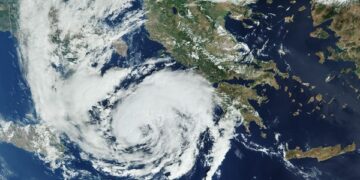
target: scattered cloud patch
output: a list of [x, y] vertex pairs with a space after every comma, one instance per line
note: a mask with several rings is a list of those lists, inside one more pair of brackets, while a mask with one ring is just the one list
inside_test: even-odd
[[348, 4], [356, 1], [354, 0], [314, 0], [318, 3], [329, 5], [343, 5]]
[[236, 4], [248, 4], [256, 2], [256, 0], [209, 0], [209, 1], [217, 3], [227, 3], [225, 2]]

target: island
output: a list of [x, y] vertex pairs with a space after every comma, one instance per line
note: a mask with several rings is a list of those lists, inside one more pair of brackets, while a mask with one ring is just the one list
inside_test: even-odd
[[342, 148], [340, 144], [338, 144], [334, 146], [318, 147], [303, 151], [303, 150], [298, 147], [292, 150], [287, 149], [285, 153], [285, 157], [287, 160], [296, 159], [309, 158], [313, 158], [317, 159], [318, 162], [324, 161], [343, 154], [345, 153], [352, 152], [356, 150], [356, 145], [357, 144], [353, 143]]

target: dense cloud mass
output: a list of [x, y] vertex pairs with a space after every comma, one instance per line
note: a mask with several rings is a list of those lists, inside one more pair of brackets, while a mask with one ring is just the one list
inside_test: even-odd
[[[202, 143], [200, 137], [203, 133], [207, 132], [211, 138], [213, 145], [205, 160], [210, 169], [207, 176], [209, 180], [216, 172], [230, 146], [230, 140], [234, 134], [234, 129], [241, 121], [241, 115], [236, 111], [230, 108], [219, 123], [214, 123], [214, 108], [220, 102], [213, 88], [204, 78], [190, 70], [182, 70], [172, 71], [166, 66], [172, 66], [168, 59], [153, 58], [146, 61], [142, 64], [125, 68], [111, 68], [105, 72], [101, 71], [115, 52], [114, 43], [120, 41], [123, 36], [141, 27], [145, 21], [143, 9], [126, 11], [131, 5], [131, 1], [122, 0], [118, 1], [43, 1], [37, 0], [31, 1], [23, 0], [20, 4], [20, 29], [19, 40], [22, 65], [33, 96], [36, 111], [39, 116], [42, 127], [47, 126], [59, 138], [64, 135], [82, 150], [82, 158], [91, 161], [94, 168], [111, 175], [123, 177], [128, 176], [138, 178], [142, 177], [149, 178], [158, 175], [166, 174], [170, 178], [177, 178], [189, 172], [193, 167], [197, 159]], [[121, 15], [121, 23], [111, 26], [105, 23], [105, 19], [114, 19]], [[61, 155], [46, 157], [48, 161], [61, 162]], [[162, 69], [157, 69], [155, 64], [161, 62], [168, 64]], [[136, 80], [126, 87], [120, 86], [130, 79]], [[109, 102], [105, 106], [102, 101]], [[67, 167], [65, 162], [62, 167]], [[66, 174], [71, 177], [71, 172]]]
[[[317, 150], [330, 149], [318, 132], [328, 136], [327, 129], [318, 128], [321, 124], [313, 124], [318, 116], [324, 122], [324, 118], [335, 115], [326, 109], [332, 109], [332, 103], [323, 103], [331, 96], [327, 92], [339, 83], [334, 79], [344, 78], [334, 72], [326, 62], [323, 66], [303, 63], [301, 57], [326, 59], [331, 46], [322, 43], [338, 38], [328, 28], [307, 26], [303, 31], [297, 31], [300, 24], [311, 25], [316, 18], [310, 18], [316, 10], [303, 10], [309, 7], [324, 4], [330, 7], [341, 7], [359, 1], [351, 0], [321, 0], [289, 2], [282, 4], [253, 0], [208, 0], [204, 2], [160, 3], [154, 7], [141, 0], [19, 0], [16, 39], [21, 72], [28, 84], [20, 83], [31, 90], [31, 112], [27, 112], [26, 117], [0, 117], [0, 140], [32, 153], [42, 160], [48, 170], [64, 179], [171, 179], [188, 178], [219, 179], [241, 174], [244, 178], [280, 177], [281, 173], [293, 174], [304, 179], [315, 179], [327, 174], [316, 166], [293, 164], [291, 158], [303, 158], [297, 155], [302, 148], [308, 153], [313, 146]], [[0, 157], [0, 179], [12, 176], [16, 171], [9, 170], [4, 159]], [[320, 85], [309, 81], [308, 67], [314, 67], [317, 77], [322, 78]], [[311, 36], [321, 29], [330, 38], [320, 39]], [[333, 103], [342, 108], [340, 113], [346, 113], [351, 104], [345, 103]], [[311, 49], [312, 39], [328, 50]], [[204, 76], [218, 79], [212, 85]], [[230, 6], [237, 8], [232, 14], [226, 13]], [[259, 163], [269, 168], [258, 172]], [[299, 122], [291, 119], [300, 119], [304, 127], [297, 126]], [[184, 66], [181, 62], [191, 62], [191, 67]], [[243, 114], [246, 119], [245, 126], [238, 128], [243, 122]], [[201, 32], [206, 25], [209, 32]], [[167, 33], [176, 28], [181, 31]], [[22, 121], [15, 118], [22, 118], [30, 121]], [[314, 138], [315, 146], [309, 140]], [[323, 90], [315, 88], [324, 86]], [[297, 50], [303, 46], [305, 50]], [[216, 45], [224, 49], [219, 50]], [[214, 44], [208, 47], [209, 42]]]
[[177, 177], [189, 171], [192, 167], [197, 154], [197, 140], [202, 132], [213, 125], [213, 117], [212, 113], [214, 105], [212, 96], [213, 90], [205, 80], [199, 76], [191, 73], [179, 72], [162, 71], [148, 77], [141, 83], [127, 96], [123, 98], [112, 114], [112, 128], [118, 144], [118, 151], [125, 151], [120, 158], [130, 166], [144, 166], [144, 168], [137, 170], [132, 170], [137, 174], [141, 175], [145, 172], [151, 171], [155, 172], [164, 167], [166, 171], [172, 172], [171, 177]]

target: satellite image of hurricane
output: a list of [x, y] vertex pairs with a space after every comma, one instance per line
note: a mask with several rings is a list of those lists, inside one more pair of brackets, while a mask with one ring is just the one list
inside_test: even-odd
[[360, 180], [360, 29], [360, 0], [0, 0], [0, 180], [71, 180], [75, 179], [94, 180], [256, 180]]

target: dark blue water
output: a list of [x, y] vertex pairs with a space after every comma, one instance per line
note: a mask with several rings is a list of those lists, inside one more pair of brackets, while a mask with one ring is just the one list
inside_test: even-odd
[[18, 61], [17, 53], [16, 48], [16, 42], [15, 38], [11, 36], [10, 32], [0, 32], [0, 96], [0, 116], [2, 116], [8, 120], [22, 120], [27, 113], [31, 113], [33, 105], [31, 98], [31, 94], [28, 86], [26, 82], [23, 77]]
[[[0, 32], [0, 59], [1, 57], [0, 66], [0, 116], [9, 121], [15, 121], [25, 123], [34, 123], [26, 118], [25, 115], [29, 113], [33, 113], [33, 104], [29, 87], [25, 81], [18, 62], [18, 58], [16, 48], [16, 39], [8, 32]], [[13, 173], [9, 175], [2, 174], [8, 179], [60, 179], [58, 174], [50, 170], [46, 164], [31, 153], [25, 151], [6, 143], [0, 143], [0, 158], [2, 159], [1, 163], [1, 172], [5, 172], [8, 171]]]
[[120, 13], [115, 16], [112, 14], [105, 18], [105, 20], [104, 20], [106, 24], [112, 27], [116, 26], [121, 24], [128, 13], [130, 12], [139, 10], [143, 8], [142, 3], [144, 1], [140, 0], [135, 0], [131, 2], [131, 6], [125, 9]]
[[[283, 164], [276, 159], [261, 153], [249, 150], [237, 142], [232, 142], [232, 148], [226, 156], [226, 160], [221, 166], [221, 179], [230, 180], [235, 179], [248, 180], [252, 179], [283, 180], [293, 180], [302, 179], [291, 172], [285, 168]], [[227, 162], [229, 158], [232, 162]]]
[[17, 148], [12, 145], [7, 144], [3, 143], [0, 143], [0, 158], [4, 161], [0, 161], [1, 166], [0, 168], [0, 172], [7, 171], [13, 172], [9, 176], [4, 175], [8, 179], [15, 180], [24, 179], [22, 180], [29, 179], [61, 179], [59, 175], [53, 172], [45, 165], [43, 161], [34, 156], [33, 154]]
[[[263, 140], [260, 136], [260, 131], [257, 126], [251, 124], [252, 141], [270, 148], [275, 148], [274, 133], [281, 133], [280, 142], [288, 143], [290, 148], [298, 146], [303, 148], [307, 147], [328, 146], [338, 144], [346, 145], [353, 142], [360, 143], [360, 104], [357, 93], [351, 89], [350, 85], [359, 88], [360, 84], [355, 74], [340, 74], [341, 69], [355, 67], [352, 63], [342, 61], [319, 64], [315, 53], [319, 51], [325, 51], [328, 46], [336, 48], [335, 44], [338, 39], [331, 30], [325, 27], [332, 22], [328, 21], [321, 25], [331, 35], [327, 40], [316, 39], [309, 36], [310, 32], [314, 31], [310, 14], [311, 5], [309, 1], [301, 0], [292, 5], [287, 1], [275, 1], [270, 5], [264, 0], [260, 0], [257, 4], [250, 5], [254, 13], [252, 19], [261, 22], [257, 27], [251, 19], [242, 22], [226, 17], [226, 29], [234, 35], [238, 41], [245, 42], [254, 50], [262, 48], [264, 44], [268, 44], [266, 50], [260, 54], [253, 54], [257, 59], [266, 61], [271, 59], [275, 61], [280, 70], [299, 77], [305, 82], [307, 82], [316, 87], [312, 89], [292, 79], [283, 79], [276, 77], [282, 90], [276, 90], [268, 86], [260, 86], [256, 88], [259, 94], [265, 95], [270, 99], [267, 103], [260, 105], [255, 102], [250, 102], [258, 111], [268, 128], [262, 131], [267, 133], [268, 138]], [[259, 179], [297, 179], [302, 177], [290, 175], [278, 158], [271, 159], [261, 153], [248, 150], [238, 143], [234, 142], [233, 148], [228, 154], [222, 166], [223, 179], [231, 179], [235, 176], [241, 179], [251, 179], [255, 176]], [[360, 155], [356, 151], [319, 163], [312, 159], [293, 160], [293, 163], [299, 167], [310, 168], [316, 168], [322, 172], [321, 179], [360, 179], [360, 174], [357, 170], [360, 166]], [[325, 102], [307, 103], [310, 97], [319, 93], [323, 95]], [[284, 17], [294, 15], [294, 23], [284, 23]], [[278, 49], [282, 46], [289, 52], [284, 56], [279, 56]], [[334, 75], [335, 79], [329, 83], [325, 83], [325, 78], [330, 74]], [[234, 155], [237, 149], [245, 155], [240, 159]], [[298, 8], [304, 5], [307, 9], [302, 12], [298, 12]], [[255, 26], [251, 29], [246, 29], [242, 23]], [[300, 115], [295, 117], [291, 114], [301, 109]], [[238, 133], [244, 133], [244, 128], [239, 128]], [[285, 86], [289, 89], [287, 93], [283, 90]], [[333, 98], [335, 99], [331, 104], [327, 103]], [[320, 106], [320, 110], [315, 110], [316, 106]], [[288, 92], [292, 92], [292, 96], [290, 98]], [[341, 107], [347, 103], [347, 108]], [[350, 168], [343, 168], [345, 166]]]
[[[246, 20], [242, 22], [255, 28], [247, 30], [239, 21], [226, 17], [226, 29], [236, 36], [237, 40], [246, 43], [254, 50], [260, 49], [266, 44], [267, 46], [263, 52], [253, 54], [257, 59], [266, 61], [273, 59], [281, 71], [298, 76], [304, 81], [314, 85], [316, 89], [310, 89], [294, 80], [277, 78], [281, 89], [276, 90], [268, 86], [257, 86], [257, 92], [266, 96], [270, 99], [267, 103], [260, 105], [255, 102], [250, 102], [258, 111], [268, 128], [265, 132], [269, 136], [265, 139], [260, 137], [260, 131], [256, 125], [251, 124], [250, 128], [252, 133], [251, 141], [255, 142], [270, 148], [277, 148], [273, 133], [281, 133], [280, 142], [288, 143], [290, 148], [297, 146], [304, 147], [308, 146], [313, 147], [339, 144], [360, 143], [360, 120], [359, 116], [360, 104], [354, 92], [348, 86], [360, 87], [359, 81], [354, 75], [338, 73], [344, 68], [353, 68], [353, 64], [344, 62], [328, 62], [319, 65], [315, 52], [324, 50], [329, 46], [334, 47], [337, 40], [332, 31], [325, 28], [330, 34], [330, 38], [325, 40], [316, 39], [309, 37], [309, 33], [315, 30], [309, 17], [311, 5], [308, 0], [298, 1], [292, 5], [288, 2], [280, 1], [274, 1], [272, 5], [266, 4], [264, 0], [250, 6], [255, 13], [252, 18], [259, 21], [261, 25], [257, 26], [252, 20]], [[29, 89], [21, 73], [17, 58], [14, 38], [10, 37], [10, 33], [0, 33], [0, 52], [2, 60], [0, 66], [0, 114], [9, 120], [23, 119], [26, 113], [31, 112], [33, 106]], [[220, 179], [304, 179], [286, 168], [279, 157], [271, 157], [259, 152], [249, 150], [236, 140], [232, 140], [232, 146], [220, 168], [221, 172]], [[61, 171], [53, 172], [37, 158], [31, 154], [7, 144], [0, 144], [0, 154], [8, 165], [8, 168], [17, 173], [12, 179], [59, 179]], [[147, 31], [143, 27], [136, 31], [127, 35], [123, 39], [129, 47], [126, 58], [116, 54], [103, 69], [103, 74], [109, 69], [115, 67], [127, 67], [140, 64], [148, 58], [164, 55], [162, 45], [149, 39]], [[354, 152], [343, 155], [324, 162], [319, 163], [312, 159], [304, 159], [291, 161], [297, 166], [307, 169], [315, 167], [322, 172], [321, 179], [359, 179], [360, 157], [358, 153]], [[204, 142], [194, 169], [182, 179], [202, 179], [210, 168], [204, 164], [205, 158], [212, 146], [209, 134], [205, 132], [200, 138]], [[81, 160], [80, 151], [76, 145], [67, 142], [68, 153], [74, 155], [75, 159], [67, 163], [70, 168], [88, 171], [95, 177], [105, 179], [116, 179], [94, 169], [89, 161]], [[118, 88], [127, 88], [132, 84], [141, 82], [145, 77], [165, 67], [164, 63], [157, 63], [154, 69], [140, 77], [128, 77]], [[307, 104], [308, 98], [320, 92], [327, 102], [332, 98], [336, 99], [331, 105], [325, 102]], [[113, 19], [108, 18], [104, 21], [110, 26], [115, 26], [121, 23], [126, 14], [121, 14]], [[284, 17], [295, 14], [295, 23], [284, 24]], [[233, 84], [246, 85], [251, 82], [238, 79], [226, 81]], [[278, 49], [282, 46], [289, 51], [285, 56], [279, 56]], [[141, 1], [135, 1], [129, 11], [141, 8]], [[328, 84], [324, 80], [328, 74], [334, 74], [336, 78]], [[170, 69], [175, 70], [186, 69], [180, 64], [174, 64]], [[298, 109], [302, 109], [300, 115], [295, 117], [291, 114]], [[284, 90], [284, 86], [288, 87], [293, 96], [291, 98]], [[105, 99], [101, 104], [106, 108], [112, 108]], [[296, 10], [304, 4], [307, 10], [300, 12]], [[245, 133], [243, 127], [238, 127], [237, 133]], [[222, 109], [216, 109], [218, 119], [222, 113]], [[348, 109], [341, 108], [343, 104], [348, 104]], [[327, 22], [321, 27], [325, 27], [331, 22]], [[96, 121], [96, 112], [92, 116]], [[314, 111], [316, 106], [322, 107]], [[320, 116], [326, 115], [325, 120]], [[80, 179], [86, 177], [76, 177]]]

